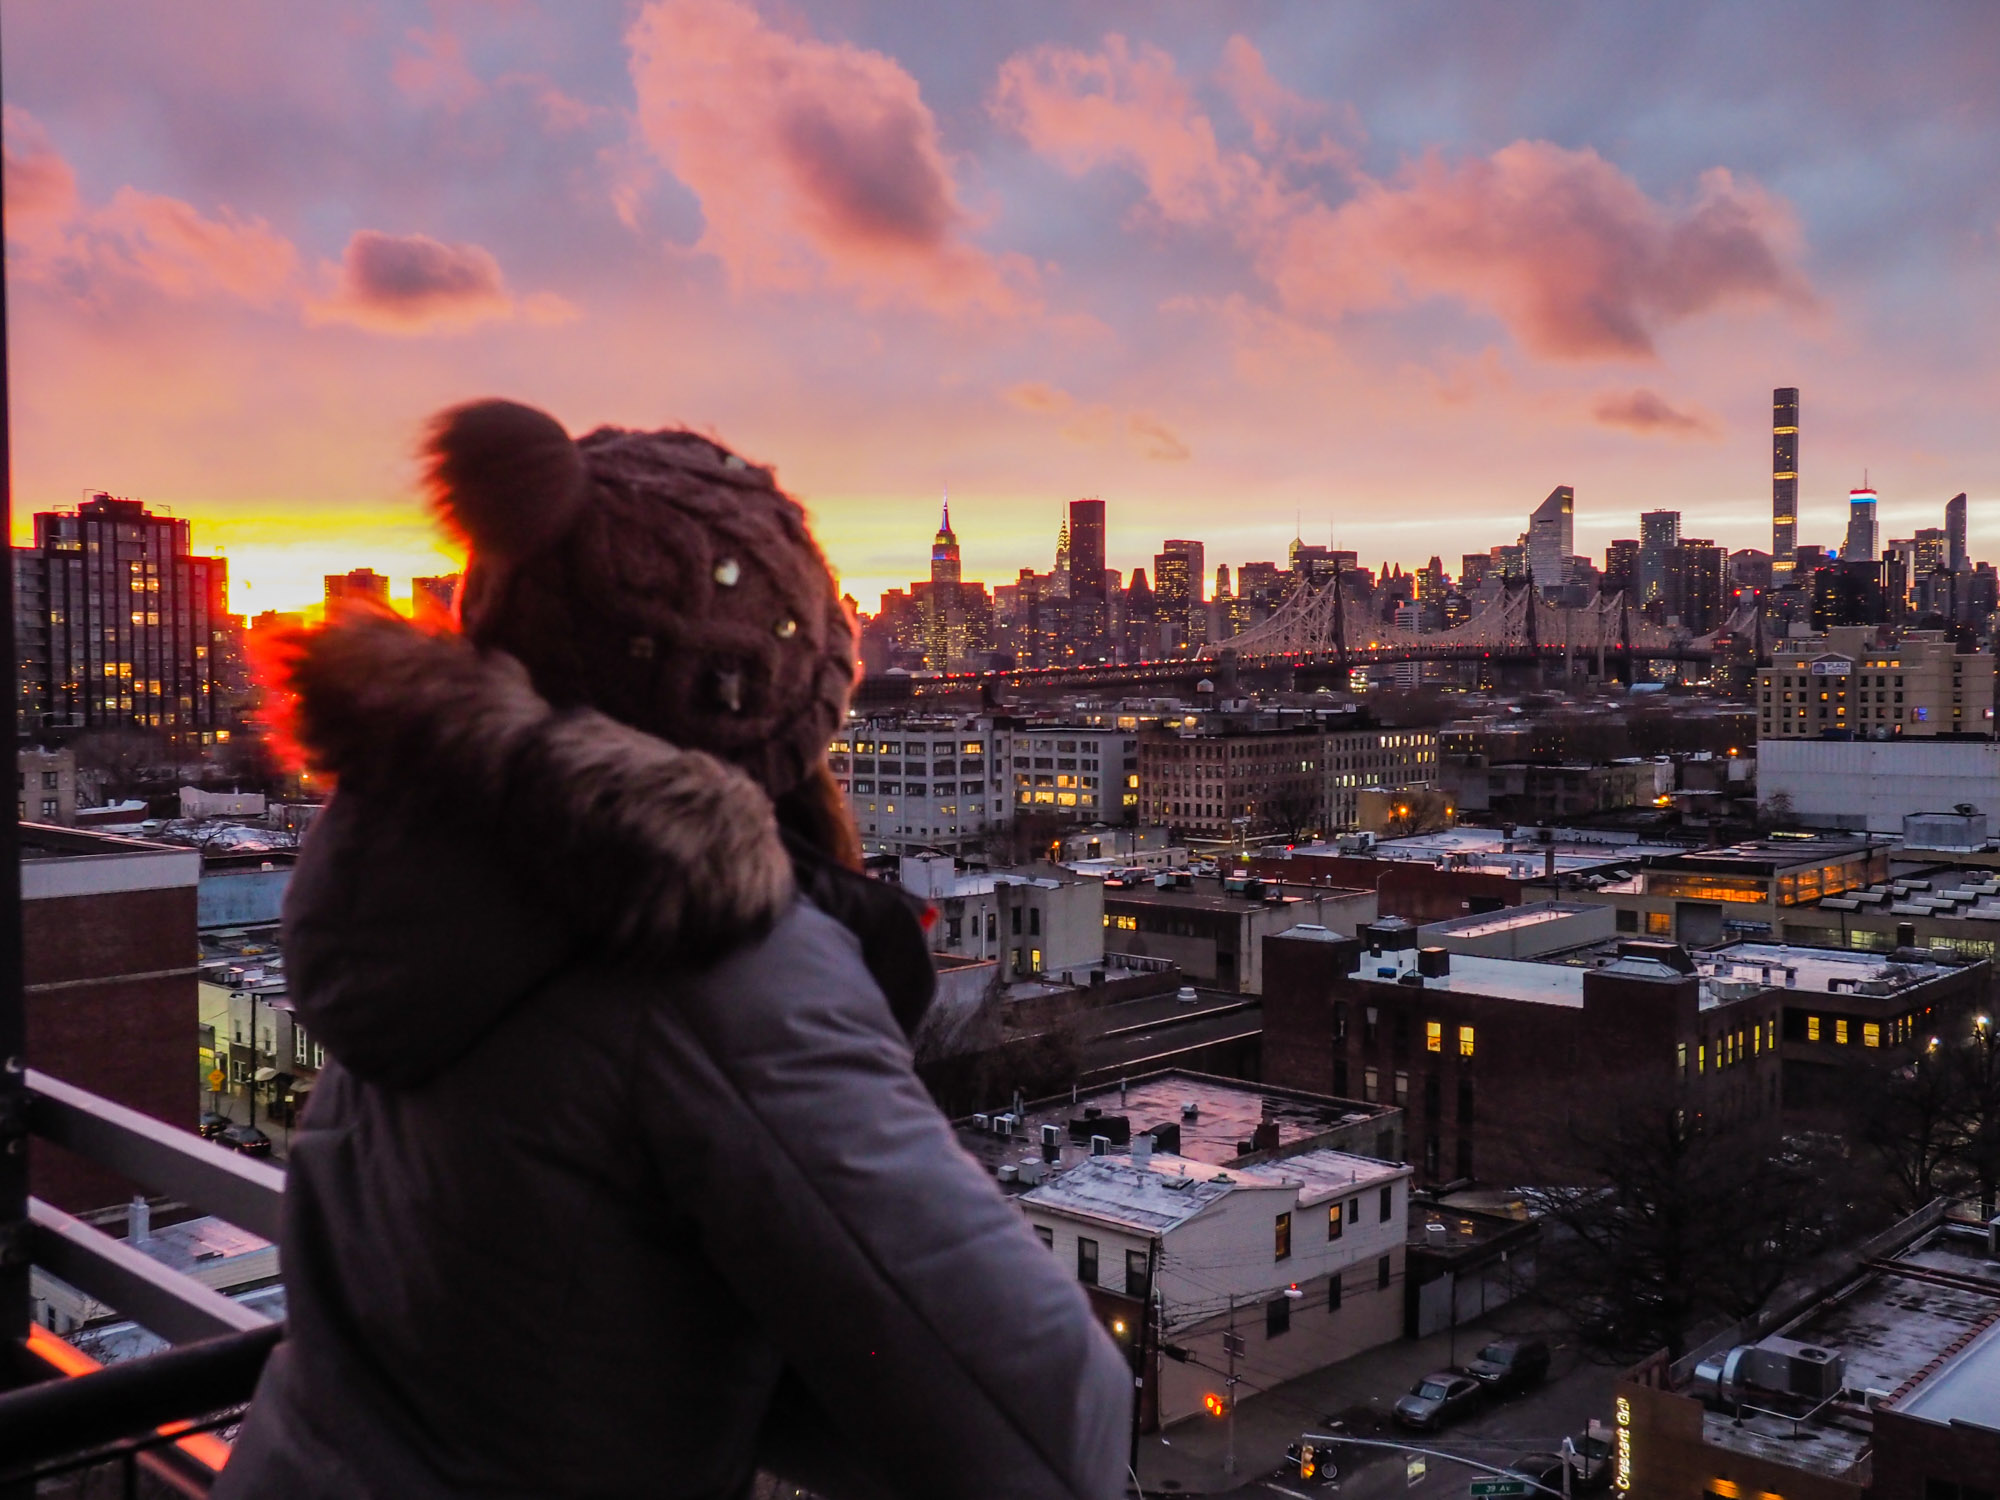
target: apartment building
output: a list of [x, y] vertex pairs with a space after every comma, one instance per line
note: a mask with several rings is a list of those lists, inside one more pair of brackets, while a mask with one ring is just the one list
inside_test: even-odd
[[984, 716], [858, 718], [830, 744], [830, 766], [840, 790], [845, 793], [867, 852], [903, 855], [927, 849], [961, 853], [978, 847], [987, 835], [1008, 820], [1011, 807], [1004, 778], [1013, 736]]
[[1121, 824], [1136, 822], [1141, 796], [1139, 731], [1135, 725], [1127, 728], [1074, 725], [1019, 724], [1011, 729], [1005, 776], [1015, 812], [1049, 813], [1081, 822]]
[[1354, 827], [1363, 788], [1412, 789], [1437, 780], [1437, 741], [1433, 731], [1338, 727], [1323, 719], [1274, 714], [1212, 713], [1147, 729], [1139, 739], [1139, 791], [1143, 818], [1177, 829], [1183, 836], [1218, 840], [1271, 834], [1294, 835]]
[[1994, 735], [1994, 660], [1991, 652], [1961, 653], [1943, 631], [1901, 631], [1888, 638], [1874, 626], [1835, 627], [1820, 635], [1784, 641], [1774, 647], [1771, 666], [1758, 671], [1758, 723], [1760, 739], [1847, 738], [1886, 739], [1960, 734]]

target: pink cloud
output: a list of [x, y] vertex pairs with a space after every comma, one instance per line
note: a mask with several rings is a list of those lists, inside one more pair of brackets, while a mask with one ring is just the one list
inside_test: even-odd
[[[1048, 158], [1076, 176], [1108, 165], [1128, 169], [1144, 183], [1150, 204], [1168, 225], [1224, 225], [1288, 309], [1326, 319], [1445, 296], [1502, 319], [1521, 346], [1540, 356], [1569, 359], [1650, 358], [1657, 333], [1674, 323], [1729, 303], [1806, 303], [1810, 296], [1795, 266], [1799, 235], [1790, 209], [1760, 187], [1717, 167], [1703, 174], [1691, 202], [1659, 203], [1597, 153], [1522, 139], [1488, 156], [1453, 163], [1429, 153], [1389, 180], [1360, 173], [1347, 149], [1323, 134], [1313, 146], [1295, 144], [1295, 130], [1320, 118], [1320, 107], [1277, 84], [1254, 45], [1239, 36], [1227, 43], [1217, 81], [1252, 128], [1255, 152], [1225, 150], [1195, 91], [1164, 52], [1111, 35], [1096, 54], [1044, 46], [1017, 55], [1003, 64], [992, 102], [993, 113]], [[1337, 204], [1284, 170], [1302, 161], [1336, 165], [1353, 191]]]
[[935, 121], [911, 75], [884, 53], [784, 34], [737, 0], [654, 0], [629, 31], [641, 133], [653, 152], [699, 197], [706, 224], [699, 247], [720, 259], [737, 285], [803, 290], [822, 276], [872, 302], [915, 300], [941, 311], [1012, 311], [1022, 304], [1019, 263], [1002, 264], [965, 240], [970, 218], [960, 204]]
[[1538, 141], [1518, 141], [1487, 157], [1449, 164], [1433, 152], [1392, 182], [1369, 182], [1337, 209], [1317, 204], [1300, 214], [1261, 250], [1260, 263], [1289, 304], [1328, 315], [1446, 295], [1499, 316], [1527, 349], [1544, 356], [1573, 359], [1651, 358], [1658, 329], [1725, 303], [1808, 300], [1803, 281], [1791, 264], [1797, 234], [1790, 211], [1754, 183], [1741, 183], [1719, 167], [1703, 175], [1695, 201], [1679, 209], [1655, 203], [1626, 175], [1596, 154]]
[[470, 244], [446, 244], [420, 234], [400, 236], [365, 229], [351, 236], [334, 276], [334, 290], [329, 298], [308, 305], [308, 317], [314, 321], [339, 321], [393, 334], [463, 330], [481, 322], [512, 317], [516, 309], [497, 260], [485, 248]]
[[1718, 426], [1711, 416], [1697, 409], [1678, 410], [1653, 390], [1641, 388], [1629, 391], [1608, 393], [1599, 398], [1591, 408], [1592, 419], [1601, 424], [1642, 434], [1686, 438], [1714, 438]]
[[78, 198], [74, 172], [55, 149], [40, 124], [26, 111], [10, 105], [4, 108], [4, 202], [8, 237], [27, 245], [58, 235], [77, 212]]
[[1153, 204], [1167, 221], [1187, 224], [1207, 222], [1224, 206], [1263, 184], [1263, 170], [1252, 158], [1221, 149], [1212, 123], [1166, 53], [1148, 44], [1135, 47], [1114, 33], [1098, 54], [1046, 45], [1015, 56], [1002, 65], [991, 103], [992, 113], [1042, 153], [1076, 176], [1110, 164], [1127, 168], [1142, 180]]
[[299, 264], [295, 247], [260, 218], [243, 218], [224, 206], [213, 218], [182, 200], [123, 187], [101, 208], [83, 205], [73, 171], [29, 114], [11, 107], [6, 112], [6, 202], [9, 236], [21, 253], [10, 260], [10, 271], [26, 280], [57, 282], [83, 301], [94, 300], [119, 282], [138, 283], [179, 299], [218, 291], [257, 305], [268, 305], [286, 297]]
[[115, 262], [162, 291], [184, 298], [216, 289], [257, 305], [270, 305], [287, 295], [299, 263], [295, 246], [261, 219], [241, 219], [225, 207], [216, 218], [207, 217], [182, 200], [140, 191], [129, 186], [118, 189], [109, 203], [91, 217], [89, 233], [101, 265]]

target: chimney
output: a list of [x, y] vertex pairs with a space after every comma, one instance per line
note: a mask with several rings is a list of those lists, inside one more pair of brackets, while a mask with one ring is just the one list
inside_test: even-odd
[[1556, 853], [1554, 848], [1552, 844], [1545, 849], [1544, 879], [1553, 880], [1556, 872]]
[[1130, 1150], [1132, 1163], [1137, 1167], [1145, 1168], [1149, 1166], [1154, 1144], [1153, 1136], [1142, 1132], [1132, 1138]]
[[135, 1247], [145, 1244], [150, 1240], [150, 1206], [146, 1198], [140, 1195], [134, 1195], [128, 1209], [128, 1226], [127, 1243]]

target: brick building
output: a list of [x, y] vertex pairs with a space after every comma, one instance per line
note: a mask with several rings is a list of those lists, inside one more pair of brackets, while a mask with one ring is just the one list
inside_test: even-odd
[[[22, 828], [22, 929], [28, 1065], [181, 1128], [192, 1129], [198, 1111], [196, 933], [199, 852], [94, 833], [29, 825]], [[134, 1190], [122, 1178], [38, 1140], [31, 1159], [32, 1191], [71, 1212], [123, 1202]]]
[[1881, 956], [1748, 943], [1693, 956], [1673, 944], [1626, 940], [1594, 967], [1419, 950], [1412, 925], [1392, 918], [1345, 942], [1305, 941], [1293, 932], [1266, 939], [1264, 963], [1264, 1069], [1271, 1083], [1394, 1104], [1408, 1111], [1411, 1159], [1423, 1184], [1469, 1178], [1520, 1183], [1588, 1180], [1600, 1130], [1632, 1099], [1659, 1098], [1730, 1130], [1774, 1131], [1793, 1094], [1801, 1111], [1824, 1105], [1828, 1074], [1878, 1049], [1908, 1045], [1926, 1018], [1963, 1008], [1984, 990], [1986, 967], [1891, 962]]

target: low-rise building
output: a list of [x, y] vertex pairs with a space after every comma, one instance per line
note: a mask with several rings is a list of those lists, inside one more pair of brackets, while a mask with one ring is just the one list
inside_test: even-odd
[[1382, 915], [1401, 915], [1417, 922], [1440, 921], [1545, 899], [1559, 888], [1600, 884], [1627, 878], [1646, 858], [1678, 853], [1686, 846], [1612, 831], [1506, 825], [1488, 828], [1463, 825], [1436, 832], [1386, 840], [1350, 839], [1259, 853], [1247, 863], [1250, 873], [1287, 884], [1326, 885], [1376, 890]]
[[1787, 1111], [1804, 1120], [1827, 1108], [1849, 1066], [1914, 1045], [1928, 1023], [1974, 1004], [1986, 981], [1985, 965], [1947, 966], [1870, 954], [1746, 943], [1693, 955], [1670, 943], [1627, 940], [1584, 963], [1536, 962], [1420, 949], [1411, 924], [1391, 918], [1349, 941], [1302, 941], [1311, 934], [1284, 933], [1265, 940], [1264, 1068], [1273, 1083], [1398, 1105], [1409, 1112], [1413, 1163], [1423, 1184], [1470, 1179], [1516, 1184], [1589, 1181], [1595, 1176], [1595, 1143], [1633, 1100], [1656, 1100], [1745, 1135], [1774, 1134]]
[[1349, 930], [1376, 917], [1376, 898], [1373, 890], [1287, 886], [1248, 876], [1197, 876], [1185, 870], [1127, 880], [1107, 879], [1103, 886], [1104, 951], [1169, 962], [1195, 981], [1250, 994], [1262, 993], [1262, 938], [1305, 923]]
[[1104, 883], [1048, 863], [1017, 871], [958, 873], [948, 855], [906, 856], [901, 863], [901, 882], [906, 890], [933, 903], [939, 913], [928, 934], [934, 951], [998, 963], [1003, 983], [1045, 974], [1070, 974], [1102, 966], [1105, 956]]
[[1353, 828], [1357, 824], [1362, 789], [1413, 790], [1435, 784], [1438, 774], [1436, 734], [1428, 729], [1386, 729], [1352, 726], [1353, 718], [1265, 712], [1231, 713], [1215, 712], [1170, 720], [1143, 731], [1139, 743], [1140, 816], [1194, 838], [1217, 840]]
[[1573, 899], [1613, 907], [1618, 931], [1702, 948], [1731, 940], [1775, 936], [1790, 909], [1887, 879], [1892, 846], [1888, 839], [1838, 836], [1802, 837], [1781, 835], [1748, 840], [1723, 848], [1694, 850], [1647, 858], [1628, 877], [1569, 893]]
[[18, 817], [21, 821], [58, 826], [72, 826], [76, 821], [77, 802], [76, 765], [74, 752], [66, 748], [49, 749], [38, 746], [22, 746], [17, 751]]
[[[198, 1017], [195, 971], [198, 852], [88, 831], [28, 825], [21, 828], [21, 942], [28, 1065], [182, 1129], [194, 1126], [199, 1107], [189, 1042]], [[31, 1143], [30, 1178], [36, 1195], [72, 1212], [126, 1202], [134, 1187], [114, 1173], [37, 1141]]]
[[2000, 822], [2000, 742], [1983, 739], [1852, 741], [1777, 738], [1759, 743], [1757, 774], [1759, 800], [1776, 822], [1800, 826], [1893, 834], [1900, 831], [1905, 817], [1965, 805]]
[[1221, 1374], [1232, 1363], [1244, 1382], [1235, 1393], [1261, 1390], [1399, 1337], [1403, 1320], [1409, 1168], [1399, 1163], [1400, 1115], [1394, 1109], [1174, 1071], [961, 1122], [960, 1138], [996, 1175], [1062, 1265], [1073, 1268], [1109, 1331], [1135, 1356], [1144, 1431], [1198, 1415], [1207, 1396], [1227, 1393]]
[[1628, 1371], [1615, 1393], [1613, 1453], [1617, 1491], [1635, 1496], [1783, 1496], [1787, 1500], [1973, 1500], [1993, 1493], [2000, 1470], [2000, 1309], [2000, 1244], [1987, 1226], [1953, 1218], [1942, 1201], [1859, 1249], [1819, 1283], [1674, 1362], [1661, 1352]]
[[1990, 652], [1961, 653], [1946, 631], [1909, 629], [1891, 634], [1869, 625], [1832, 628], [1822, 635], [1780, 641], [1773, 649], [1771, 666], [1759, 669], [1757, 683], [1759, 741], [1836, 737], [1877, 740], [1994, 733], [1994, 658]]

